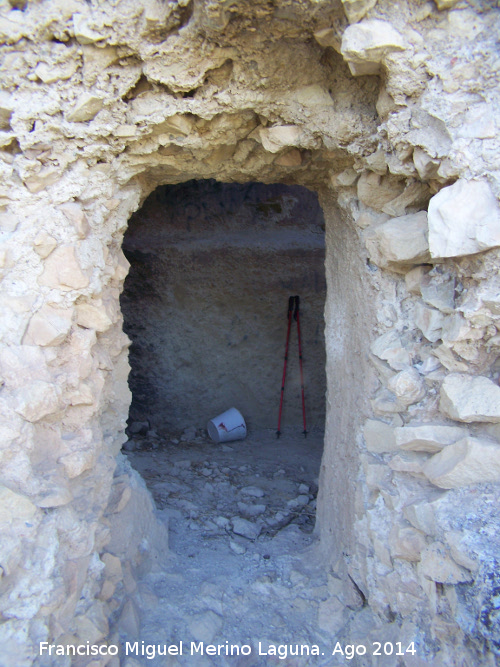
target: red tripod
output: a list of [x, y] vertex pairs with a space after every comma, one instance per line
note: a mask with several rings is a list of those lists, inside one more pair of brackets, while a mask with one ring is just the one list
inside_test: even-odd
[[[298, 346], [299, 352], [299, 361], [301, 384], [301, 391], [303, 422], [304, 429], [303, 432], [304, 436], [307, 436], [305, 406], [304, 383], [303, 371], [302, 354], [300, 327], [300, 322], [299, 305], [300, 301], [299, 296], [290, 296], [289, 299], [287, 315], [288, 321], [286, 340], [284, 363], [280, 400], [277, 436], [279, 438], [281, 434], [281, 424], [283, 401], [285, 385], [288, 356], [290, 332], [291, 326], [292, 314], [297, 323]], [[294, 309], [295, 302], [295, 311]]]

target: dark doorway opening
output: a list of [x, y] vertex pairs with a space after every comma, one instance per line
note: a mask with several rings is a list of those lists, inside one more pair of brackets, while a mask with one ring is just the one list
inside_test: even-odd
[[[324, 270], [324, 220], [316, 195], [300, 186], [219, 183], [215, 181], [192, 181], [158, 188], [131, 219], [122, 249], [132, 265], [121, 300], [125, 331], [131, 338], [129, 383], [133, 396], [129, 421], [148, 423], [158, 434], [180, 432], [189, 427], [203, 430], [208, 420], [235, 405], [244, 416], [249, 429], [276, 429], [287, 319], [288, 297], [297, 294], [301, 296], [301, 321], [308, 430], [323, 431], [325, 411], [325, 359], [323, 310], [326, 290]], [[303, 429], [296, 331], [292, 327], [282, 425], [282, 429]]]

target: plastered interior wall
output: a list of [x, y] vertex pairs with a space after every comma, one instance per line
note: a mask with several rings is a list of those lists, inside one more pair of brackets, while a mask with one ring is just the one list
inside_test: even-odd
[[327, 261], [326, 342], [327, 359], [327, 430], [320, 494], [318, 530], [326, 566], [350, 575], [373, 609], [419, 639], [428, 662], [438, 655], [446, 665], [466, 654], [474, 664], [492, 664], [499, 642], [495, 602], [498, 566], [499, 396], [499, 180], [497, 44], [498, 11], [493, 2], [442, 0], [434, 2], [347, 1], [259, 2], [137, 2], [95, 3], [49, 1], [0, 4], [1, 65], [0, 120], [1, 330], [0, 369], [2, 537], [0, 596], [0, 635], [7, 665], [32, 664], [38, 640], [98, 641], [108, 635], [108, 619], [117, 619], [130, 601], [128, 582], [154, 559], [155, 544], [163, 544], [145, 488], [119, 455], [130, 403], [127, 337], [123, 334], [119, 298], [129, 266], [120, 248], [130, 216], [157, 186], [200, 179], [304, 185], [320, 193], [326, 223]]
[[[241, 411], [249, 429], [277, 429], [285, 348], [289, 296], [299, 294], [307, 429], [324, 429], [325, 401], [324, 304], [326, 296], [324, 238], [324, 220], [316, 195], [304, 188], [255, 184], [221, 184], [211, 181], [197, 182], [157, 189], [131, 220], [124, 242], [124, 251], [131, 265], [121, 300], [125, 331], [131, 339], [129, 385], [133, 394], [130, 417], [149, 421], [158, 432], [181, 431], [189, 426], [205, 428], [208, 420], [234, 405]], [[303, 431], [297, 326], [294, 321], [291, 329], [283, 407], [282, 428]]]

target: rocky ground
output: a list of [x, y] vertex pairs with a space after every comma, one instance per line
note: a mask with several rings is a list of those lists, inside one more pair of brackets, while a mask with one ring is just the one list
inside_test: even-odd
[[[137, 600], [140, 606], [139, 646], [183, 643], [184, 655], [151, 658], [134, 655], [127, 664], [170, 665], [232, 665], [245, 666], [274, 665], [325, 665], [344, 664], [341, 654], [332, 655], [336, 643], [332, 639], [348, 632], [350, 637], [367, 637], [368, 627], [373, 630], [374, 620], [366, 607], [356, 613], [344, 605], [338, 578], [321, 567], [315, 548], [317, 540], [313, 534], [318, 474], [322, 449], [322, 433], [309, 433], [306, 439], [298, 432], [285, 432], [278, 441], [273, 431], [252, 432], [245, 440], [223, 444], [214, 444], [201, 432], [187, 429], [181, 437], [160, 437], [150, 431], [146, 436], [136, 435], [126, 446], [131, 462], [144, 478], [155, 499], [161, 519], [169, 525], [170, 553], [163, 569], [149, 574], [139, 585]], [[190, 655], [191, 642], [222, 645], [221, 656]], [[251, 646], [251, 655], [225, 656], [225, 643]], [[319, 655], [300, 655], [301, 644], [313, 651], [316, 644]], [[299, 658], [290, 656], [297, 644], [299, 648]]]

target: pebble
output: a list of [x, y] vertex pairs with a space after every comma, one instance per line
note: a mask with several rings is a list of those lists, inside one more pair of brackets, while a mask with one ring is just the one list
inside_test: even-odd
[[132, 421], [127, 429], [130, 434], [139, 434], [146, 435], [150, 426], [149, 421]]
[[237, 502], [240, 511], [244, 516], [251, 517], [255, 517], [260, 515], [264, 513], [266, 509], [266, 506], [261, 504], [252, 505], [241, 502]]
[[300, 495], [295, 498], [291, 500], [287, 501], [287, 506], [291, 508], [295, 508], [302, 507], [308, 504], [309, 500], [309, 496], [307, 495]]
[[299, 486], [299, 494], [308, 494], [309, 492], [309, 486], [303, 483], [302, 482]]
[[255, 540], [260, 534], [261, 530], [261, 526], [240, 517], [233, 517], [231, 520], [233, 532], [237, 534], [250, 540]]
[[196, 428], [192, 426], [185, 428], [182, 435], [188, 438], [195, 438], [197, 434]]
[[180, 468], [182, 468], [186, 469], [191, 467], [191, 460], [182, 460], [175, 462], [174, 465]]
[[265, 493], [261, 488], [254, 486], [250, 486], [246, 487], [242, 487], [241, 492], [243, 495], [246, 495], [258, 498], [262, 497], [266, 494]]
[[238, 555], [242, 555], [246, 553], [247, 549], [242, 545], [232, 540], [230, 540], [229, 545], [231, 549], [234, 553]]
[[219, 516], [215, 518], [215, 522], [218, 527], [226, 529], [230, 526], [230, 522], [228, 518], [221, 516]]

